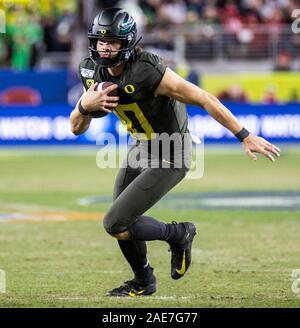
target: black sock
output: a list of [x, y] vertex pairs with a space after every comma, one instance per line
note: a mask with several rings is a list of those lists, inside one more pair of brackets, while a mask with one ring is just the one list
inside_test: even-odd
[[118, 240], [119, 245], [122, 252], [127, 261], [130, 265], [135, 277], [140, 283], [147, 282], [153, 277], [152, 269], [149, 264], [147, 258], [147, 247], [145, 241], [131, 240]]
[[131, 233], [133, 240], [142, 240], [146, 241], [157, 240], [163, 240], [168, 242], [172, 244], [176, 243], [181, 240], [184, 234], [184, 229], [183, 225], [179, 224], [166, 224], [162, 222], [158, 221], [151, 217], [147, 216], [140, 216], [137, 220], [129, 229]]

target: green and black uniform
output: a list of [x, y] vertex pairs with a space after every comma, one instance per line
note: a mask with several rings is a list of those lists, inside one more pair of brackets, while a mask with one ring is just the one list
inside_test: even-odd
[[[90, 58], [84, 59], [79, 66], [79, 72], [82, 83], [87, 90], [93, 82], [101, 82], [108, 81], [118, 84], [119, 103], [114, 112], [132, 135], [137, 141], [128, 154], [127, 161], [128, 165], [120, 169], [115, 185], [114, 194], [114, 201], [104, 220], [105, 229], [110, 233], [117, 233], [130, 229], [131, 225], [184, 177], [190, 166], [192, 149], [190, 136], [187, 127], [187, 113], [184, 105], [166, 96], [154, 96], [155, 91], [159, 84], [166, 70], [166, 64], [157, 56], [146, 51], [135, 55], [127, 61], [124, 70], [120, 76], [114, 77], [110, 75], [107, 69], [97, 67]], [[160, 150], [156, 151], [161, 146], [161, 142], [155, 142], [162, 136], [175, 136], [170, 147], [166, 152]], [[141, 159], [139, 168], [132, 168], [128, 159], [133, 151], [136, 157], [137, 152]]]

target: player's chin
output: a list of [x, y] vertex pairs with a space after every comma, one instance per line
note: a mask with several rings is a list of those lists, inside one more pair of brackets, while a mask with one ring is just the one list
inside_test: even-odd
[[99, 54], [100, 58], [105, 59], [112, 59], [116, 57], [118, 53], [117, 52], [113, 52], [111, 53], [101, 53]]

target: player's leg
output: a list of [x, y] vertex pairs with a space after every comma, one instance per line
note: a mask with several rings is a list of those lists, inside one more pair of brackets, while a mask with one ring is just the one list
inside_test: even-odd
[[117, 236], [117, 238], [128, 235], [134, 240], [162, 240], [166, 241], [170, 244], [172, 253], [172, 278], [177, 279], [183, 276], [187, 270], [191, 262], [191, 248], [193, 239], [196, 232], [195, 226], [191, 223], [187, 222], [178, 224], [166, 224], [148, 216], [141, 215], [152, 207], [156, 202], [179, 182], [185, 177], [186, 169], [162, 168], [148, 168], [135, 178], [113, 203], [104, 220], [105, 229], [111, 234]]
[[[150, 168], [146, 169], [134, 179], [114, 201], [111, 207], [106, 214], [104, 220], [104, 226], [107, 232], [113, 235], [122, 233], [127, 231], [137, 220], [141, 216], [159, 200], [185, 176], [185, 172], [179, 169], [165, 168]], [[157, 237], [158, 231], [149, 227], [150, 234], [156, 233], [154, 237]], [[147, 240], [155, 240], [160, 238], [148, 239], [152, 237], [147, 236]]]
[[[141, 240], [119, 240], [118, 238], [118, 243], [121, 250], [128, 263], [129, 263], [135, 277], [135, 279], [144, 284], [153, 279], [153, 271], [148, 261], [147, 256], [147, 246], [145, 241]], [[117, 177], [114, 190], [114, 200], [118, 197], [127, 186], [138, 176], [140, 172], [138, 169], [133, 169], [128, 167], [126, 168], [121, 168]]]
[[[195, 227], [192, 223], [166, 224], [152, 218], [141, 215], [152, 206], [166, 193], [182, 180], [188, 170], [184, 166], [180, 169], [170, 168], [156, 168], [158, 169], [147, 168], [129, 184], [113, 203], [104, 220], [104, 224], [106, 231], [119, 239], [127, 239], [129, 237], [135, 240], [167, 240], [171, 246], [172, 256], [172, 278], [179, 279], [173, 275], [173, 271], [177, 270], [180, 277], [184, 275], [190, 263], [191, 256], [191, 246], [195, 232]], [[187, 153], [187, 159], [191, 153], [191, 143]]]
[[[158, 221], [153, 218], [141, 216], [129, 227], [131, 238], [137, 240], [152, 240], [154, 239], [165, 240], [169, 243], [171, 252], [171, 278], [178, 279], [184, 276], [191, 263], [191, 251], [193, 239], [196, 233], [196, 228], [194, 224], [190, 222], [167, 224]], [[171, 136], [172, 143], [167, 142], [162, 135], [151, 143], [151, 160], [155, 161], [157, 157], [152, 155], [159, 151], [162, 159], [162, 164], [170, 156], [170, 160], [173, 161], [174, 168], [164, 169], [160, 171], [147, 170], [145, 176], [140, 175], [135, 181], [137, 184], [141, 178], [140, 185], [143, 190], [153, 183], [153, 188], [149, 192], [154, 196], [156, 201], [177, 184], [185, 175], [191, 164], [192, 146], [192, 139], [189, 133], [180, 136], [175, 134]], [[149, 148], [147, 144], [140, 143], [141, 158], [148, 156], [148, 152]], [[154, 174], [158, 175], [159, 183], [155, 186], [155, 178], [153, 182]], [[149, 197], [145, 194], [142, 198], [142, 200]], [[167, 145], [166, 149], [163, 145]]]
[[[153, 274], [153, 269], [150, 265], [147, 259], [147, 246], [145, 241], [139, 240], [118, 240], [118, 244], [125, 258], [129, 264], [134, 274], [134, 279], [125, 283], [125, 285], [119, 287], [108, 292], [108, 295], [113, 296], [128, 296], [128, 293], [134, 290], [140, 291], [146, 288], [144, 287], [150, 285], [151, 288], [148, 287], [147, 293], [156, 291], [156, 282], [155, 278]], [[133, 169], [126, 163], [125, 167], [120, 169], [115, 182], [114, 188], [113, 199], [117, 199], [118, 197], [123, 191], [140, 173], [140, 169]], [[144, 288], [138, 290], [137, 286], [133, 287], [133, 286], [128, 287], [128, 285], [136, 283]], [[137, 147], [133, 146], [129, 153]], [[134, 296], [133, 292], [130, 296]]]

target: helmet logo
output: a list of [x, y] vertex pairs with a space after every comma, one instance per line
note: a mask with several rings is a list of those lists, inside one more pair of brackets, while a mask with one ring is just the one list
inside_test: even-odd
[[130, 16], [129, 16], [127, 21], [122, 23], [121, 26], [122, 29], [127, 29], [133, 26], [134, 22], [133, 18]]
[[126, 22], [125, 21], [121, 24], [120, 29], [120, 34], [123, 35], [124, 35], [130, 32], [130, 31], [133, 27], [135, 23], [132, 17], [130, 16]]
[[103, 35], [107, 33], [107, 30], [101, 29], [99, 30], [100, 34], [102, 34]]
[[135, 90], [134, 86], [130, 84], [129, 84], [124, 87], [124, 91], [129, 94], [132, 94]]

